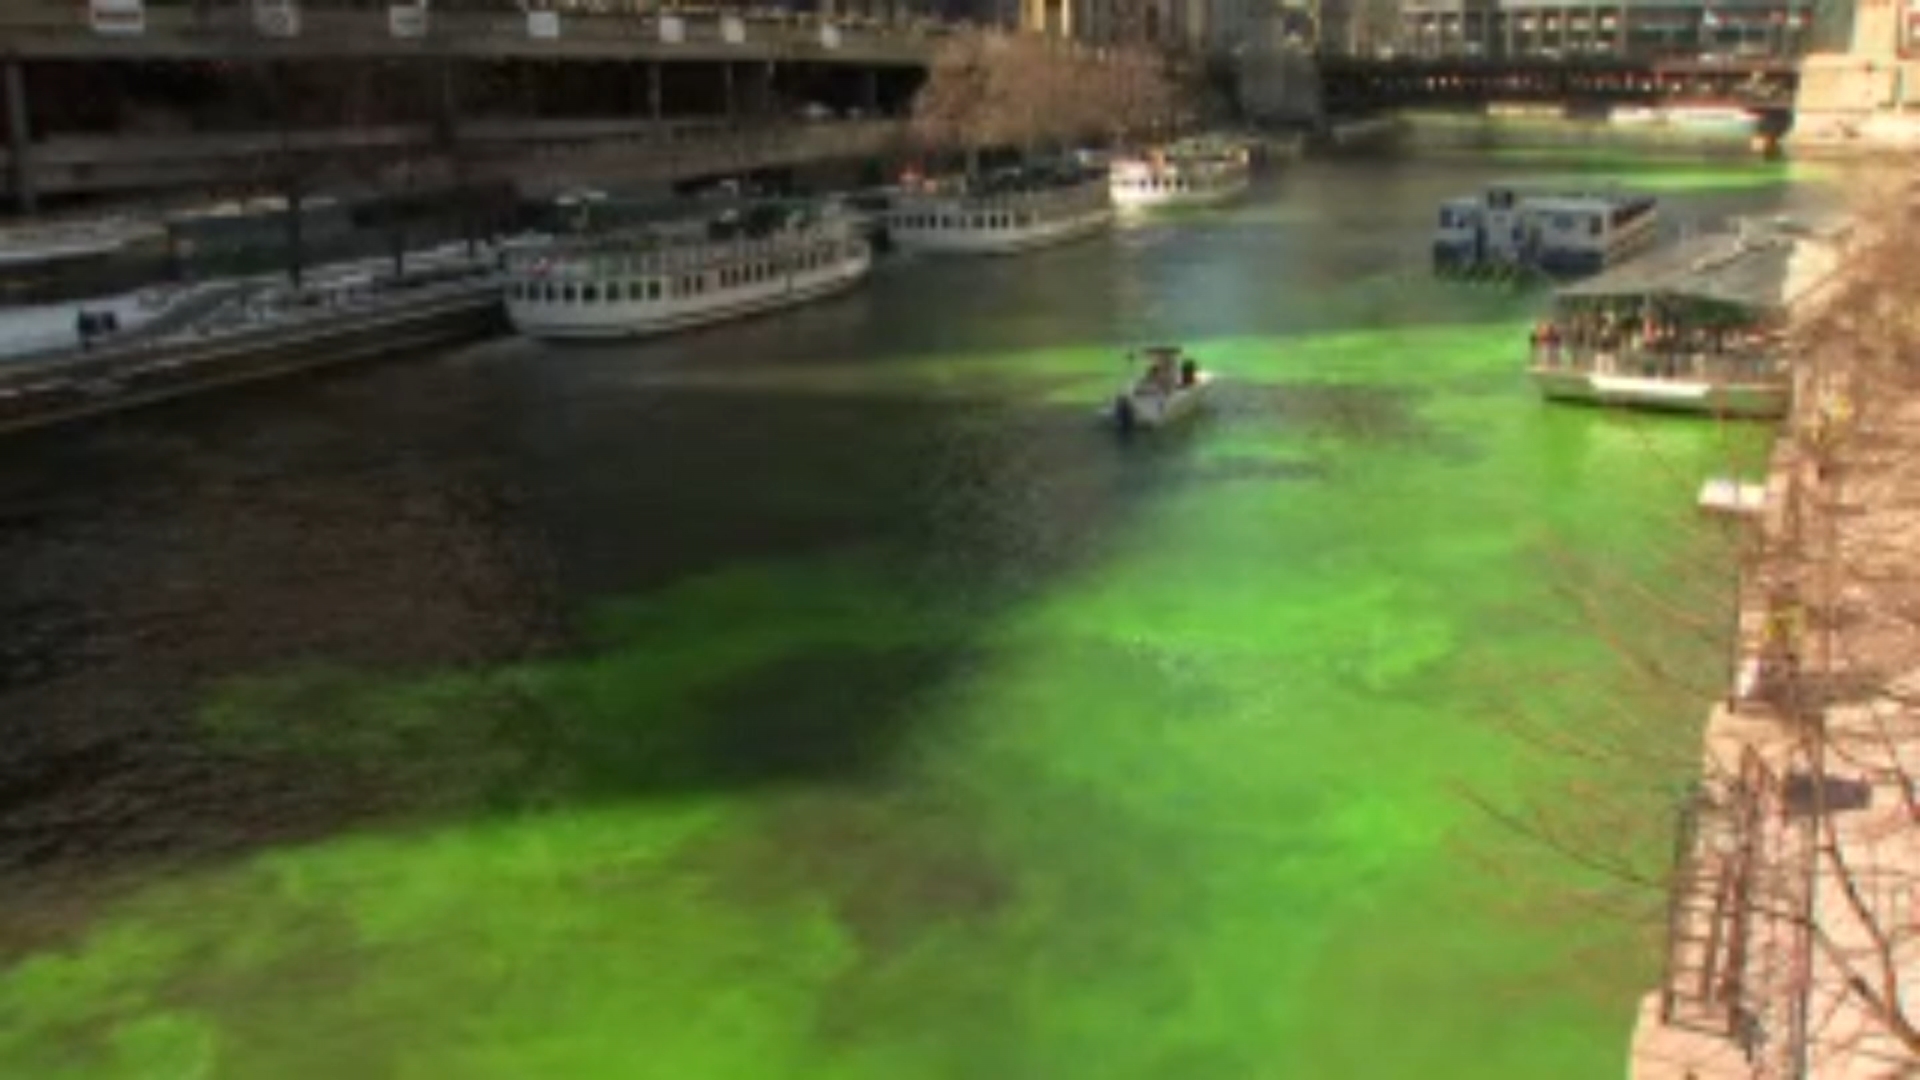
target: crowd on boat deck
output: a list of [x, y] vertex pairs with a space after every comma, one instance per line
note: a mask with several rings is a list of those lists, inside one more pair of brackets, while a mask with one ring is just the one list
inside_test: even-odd
[[1530, 335], [1531, 359], [1536, 365], [1600, 370], [1608, 373], [1658, 378], [1730, 377], [1760, 377], [1776, 373], [1777, 332], [1753, 323], [1694, 323], [1654, 308], [1625, 308], [1610, 306], [1563, 307], [1556, 319], [1537, 322]]

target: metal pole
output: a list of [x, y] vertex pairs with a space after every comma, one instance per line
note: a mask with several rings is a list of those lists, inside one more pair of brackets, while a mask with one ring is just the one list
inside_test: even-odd
[[732, 62], [722, 62], [722, 68], [725, 114], [729, 120], [735, 119], [737, 114], [734, 75]]
[[662, 91], [662, 75], [660, 62], [647, 63], [648, 99], [649, 116], [656, 121], [661, 119], [663, 110]]
[[28, 103], [22, 63], [16, 58], [8, 58], [4, 64], [4, 80], [7, 103], [7, 132], [10, 157], [9, 184], [16, 210], [22, 214], [33, 214], [37, 209], [37, 193], [34, 185]]

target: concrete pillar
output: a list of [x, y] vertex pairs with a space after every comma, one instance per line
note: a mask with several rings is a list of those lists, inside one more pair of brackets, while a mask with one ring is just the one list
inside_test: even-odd
[[657, 121], [661, 119], [663, 110], [662, 91], [662, 74], [660, 62], [651, 62], [646, 65], [649, 115], [651, 119]]
[[33, 179], [31, 136], [27, 95], [22, 64], [16, 57], [4, 61], [4, 86], [7, 103], [7, 133], [10, 158], [9, 183], [16, 211], [32, 215], [37, 209], [37, 194]]
[[453, 59], [443, 58], [438, 64], [435, 118], [437, 131], [436, 135], [443, 149], [450, 149], [458, 142], [458, 126], [460, 118], [456, 74]]

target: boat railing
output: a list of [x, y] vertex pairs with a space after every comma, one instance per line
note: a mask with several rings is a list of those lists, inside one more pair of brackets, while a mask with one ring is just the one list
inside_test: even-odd
[[814, 243], [845, 238], [846, 230], [831, 223], [817, 223], [810, 226], [783, 231], [767, 238], [722, 240], [679, 238], [655, 242], [654, 246], [636, 250], [631, 239], [625, 244], [605, 240], [595, 245], [547, 255], [535, 253], [526, 257], [526, 266], [549, 261], [552, 272], [562, 276], [612, 276], [670, 274], [705, 269], [719, 265], [773, 258]]
[[939, 212], [949, 210], [954, 213], [1007, 212], [1069, 207], [1101, 200], [1106, 197], [1106, 184], [1100, 180], [1089, 180], [1069, 186], [1042, 187], [988, 192], [960, 193], [919, 197], [910, 196], [902, 200], [898, 209]]
[[1771, 383], [1787, 381], [1788, 373], [1778, 354], [1763, 349], [1743, 348], [1723, 350], [1635, 346], [1609, 347], [1573, 347], [1562, 344], [1536, 346], [1531, 360], [1541, 370], [1571, 373], [1721, 384]]

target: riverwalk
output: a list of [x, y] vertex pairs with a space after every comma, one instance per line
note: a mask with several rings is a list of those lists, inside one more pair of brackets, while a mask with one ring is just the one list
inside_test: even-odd
[[1910, 931], [1920, 907], [1920, 693], [1920, 495], [1910, 464], [1920, 456], [1920, 407], [1907, 388], [1881, 386], [1870, 407], [1854, 412], [1863, 388], [1819, 375], [1811, 364], [1800, 372], [1795, 414], [1774, 454], [1739, 598], [1740, 628], [1731, 688], [1706, 725], [1702, 786], [1685, 811], [1676, 851], [1665, 980], [1643, 1003], [1633, 1043], [1631, 1075], [1639, 1080], [1805, 1077], [1834, 1080], [1913, 1075], [1916, 1041], [1910, 1003], [1920, 991], [1920, 946]]

